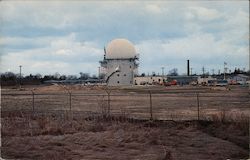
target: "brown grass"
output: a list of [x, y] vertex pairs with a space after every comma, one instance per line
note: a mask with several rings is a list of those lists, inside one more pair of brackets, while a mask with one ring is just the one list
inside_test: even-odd
[[231, 142], [236, 144], [241, 147], [247, 149], [249, 148], [249, 138], [248, 140], [249, 134], [249, 116], [243, 113], [233, 113], [222, 110], [220, 113], [212, 115], [212, 118], [206, 121], [201, 121], [199, 127], [205, 132], [211, 135]]
[[[21, 112], [2, 113], [2, 157], [13, 159], [108, 159], [154, 159], [158, 160], [191, 159], [210, 159], [212, 155], [215, 159], [223, 159], [223, 157], [232, 158], [246, 158], [248, 148], [246, 148], [248, 136], [242, 128], [245, 128], [248, 123], [243, 115], [239, 116], [235, 116], [236, 120], [232, 121], [223, 120], [219, 117], [214, 118], [213, 121], [201, 121], [197, 129], [196, 121], [186, 121], [182, 122], [166, 121], [147, 121], [130, 119], [123, 115], [119, 116], [93, 115], [89, 117], [67, 113], [63, 114], [52, 114], [42, 113], [34, 115], [29, 113]], [[245, 124], [239, 122], [243, 120]], [[226, 113], [224, 117], [228, 117]]]

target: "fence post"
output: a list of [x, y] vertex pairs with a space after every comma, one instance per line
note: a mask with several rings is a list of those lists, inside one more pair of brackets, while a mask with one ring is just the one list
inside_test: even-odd
[[109, 112], [104, 114], [108, 114], [110, 117], [110, 111], [111, 107], [110, 102], [110, 94], [111, 92], [108, 87], [106, 88], [105, 89], [106, 92], [108, 97], [107, 96], [108, 100], [107, 99], [108, 103], [107, 101], [108, 104], [107, 109], [109, 110], [106, 112]]
[[32, 109], [33, 115], [35, 110], [33, 109], [35, 109], [34, 104], [34, 94], [33, 90], [31, 90], [32, 94]]
[[70, 91], [69, 93], [69, 97], [70, 109], [71, 112], [72, 103], [71, 105], [71, 95], [72, 95]]
[[71, 103], [71, 94], [70, 90], [65, 87], [64, 90], [65, 88], [69, 95], [69, 108], [71, 112], [71, 106], [72, 108]]
[[110, 92], [108, 92], [108, 115], [110, 115]]
[[[248, 125], [249, 131], [248, 133], [250, 134], [250, 115], [248, 115], [249, 120], [248, 118], [248, 124], [249, 126]], [[250, 135], [249, 137], [249, 159], [250, 157]], [[250, 83], [249, 86], [250, 88]]]
[[153, 120], [152, 105], [152, 95], [151, 91], [149, 91], [150, 101], [150, 120]]
[[199, 122], [200, 119], [200, 106], [199, 97], [199, 93], [196, 94], [197, 98], [197, 118]]

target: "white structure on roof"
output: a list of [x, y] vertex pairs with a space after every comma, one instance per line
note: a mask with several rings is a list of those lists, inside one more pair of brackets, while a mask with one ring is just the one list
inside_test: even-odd
[[107, 45], [106, 52], [106, 59], [127, 59], [134, 58], [136, 55], [136, 51], [134, 45], [129, 41], [125, 39], [116, 39], [112, 41]]
[[102, 73], [105, 73], [105, 80], [107, 84], [111, 86], [124, 85], [133, 85], [134, 77], [134, 76], [137, 72], [138, 66], [137, 60], [139, 59], [134, 46], [131, 42], [125, 39], [114, 39], [107, 45], [106, 50], [104, 47], [104, 59], [100, 62], [102, 69]]

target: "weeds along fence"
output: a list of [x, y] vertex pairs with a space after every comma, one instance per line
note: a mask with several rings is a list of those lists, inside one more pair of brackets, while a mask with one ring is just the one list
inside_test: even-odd
[[241, 95], [222, 94], [217, 95], [213, 93], [183, 93], [179, 92], [163, 93], [156, 93], [149, 91], [145, 93], [116, 93], [108, 92], [104, 94], [92, 94], [74, 93], [69, 91], [64, 93], [33, 93], [35, 92], [17, 94], [3, 93], [1, 95], [1, 111], [4, 112], [13, 111], [32, 112], [33, 114], [46, 113], [73, 113], [73, 115], [109, 115], [114, 115], [125, 116], [129, 118], [144, 119], [173, 120], [199, 120], [205, 118], [210, 118], [216, 114], [239, 112], [249, 112], [250, 100], [249, 94]]

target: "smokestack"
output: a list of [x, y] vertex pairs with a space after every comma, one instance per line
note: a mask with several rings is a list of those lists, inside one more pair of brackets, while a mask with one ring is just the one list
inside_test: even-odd
[[190, 74], [190, 71], [189, 60], [187, 60], [187, 76], [191, 75]]

